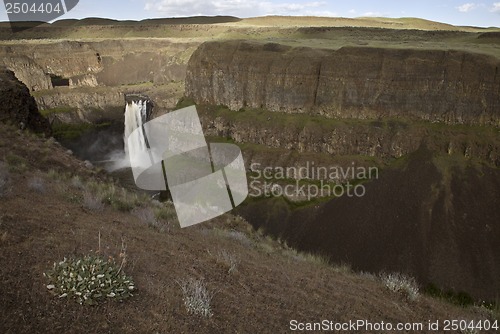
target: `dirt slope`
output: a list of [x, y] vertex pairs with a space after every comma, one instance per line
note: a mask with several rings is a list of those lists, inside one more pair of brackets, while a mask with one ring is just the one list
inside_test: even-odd
[[[404, 296], [388, 291], [378, 280], [353, 274], [346, 269], [329, 267], [317, 259], [300, 255], [250, 231], [246, 223], [229, 215], [193, 228], [180, 230], [172, 216], [152, 225], [127, 211], [119, 211], [107, 204], [102, 212], [86, 209], [82, 190], [94, 179], [100, 184], [110, 184], [104, 175], [86, 167], [55, 143], [0, 125], [0, 161], [3, 175], [8, 181], [0, 200], [0, 333], [289, 333], [289, 320], [294, 319], [304, 321], [368, 319], [372, 321], [399, 322], [441, 319], [481, 319], [490, 315], [471, 309], [463, 309], [423, 296], [418, 301], [408, 301]], [[117, 257], [123, 239], [126, 243], [127, 263], [125, 271], [135, 279], [138, 290], [135, 296], [121, 303], [110, 301], [94, 307], [81, 306], [74, 301], [55, 297], [48, 292], [43, 274], [55, 262], [67, 257], [89, 254], [97, 249], [99, 232], [101, 236], [101, 255]], [[202, 279], [209, 290], [216, 293], [212, 301], [213, 317], [205, 318], [188, 314], [184, 306], [182, 291], [177, 283], [190, 278]], [[229, 274], [228, 266], [214, 256], [222, 249], [238, 258], [237, 270]], [[136, 206], [145, 207], [154, 205], [146, 201]], [[122, 194], [116, 184], [116, 194]]]

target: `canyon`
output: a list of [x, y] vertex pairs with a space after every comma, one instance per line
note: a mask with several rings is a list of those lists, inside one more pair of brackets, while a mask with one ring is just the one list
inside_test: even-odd
[[292, 203], [282, 198], [251, 200], [239, 212], [253, 225], [297, 248], [324, 255], [334, 263], [348, 262], [358, 271], [402, 271], [417, 277], [423, 285], [433, 284], [444, 290], [469, 293], [474, 299], [493, 300], [498, 299], [500, 260], [498, 215], [500, 151], [500, 41], [496, 32], [421, 22], [395, 22], [325, 21], [315, 27], [286, 24], [275, 30], [264, 20], [247, 19], [205, 24], [192, 23], [80, 24], [65, 22], [37, 28], [40, 39], [21, 40], [30, 31], [22, 32], [17, 40], [0, 26], [0, 62], [27, 86], [41, 111], [56, 130], [60, 126], [114, 122], [122, 123], [126, 93], [147, 94], [155, 102], [154, 117], [189, 104], [196, 104], [206, 134], [214, 141], [231, 141], [241, 146], [247, 167], [254, 163], [264, 166], [303, 166], [311, 162], [326, 166], [348, 166], [353, 164], [381, 167], [381, 178], [366, 183], [367, 195], [361, 199], [325, 198], [309, 203]]

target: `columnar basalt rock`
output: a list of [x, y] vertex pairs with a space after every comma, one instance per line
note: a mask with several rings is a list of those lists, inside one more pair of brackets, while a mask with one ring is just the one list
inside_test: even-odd
[[247, 107], [294, 113], [320, 114], [332, 118], [375, 119], [389, 117], [457, 124], [500, 125], [500, 60], [495, 57], [458, 51], [371, 48], [365, 47], [344, 47], [337, 50], [316, 49], [286, 46], [272, 43], [265, 44], [246, 41], [205, 42], [195, 51], [188, 64], [186, 83], [186, 96], [198, 103], [225, 105], [234, 110]]

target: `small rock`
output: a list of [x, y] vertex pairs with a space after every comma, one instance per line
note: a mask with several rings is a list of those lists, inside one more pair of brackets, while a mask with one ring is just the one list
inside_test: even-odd
[[84, 160], [84, 166], [88, 169], [93, 169], [94, 166], [93, 165], [90, 161], [86, 160], [85, 162]]

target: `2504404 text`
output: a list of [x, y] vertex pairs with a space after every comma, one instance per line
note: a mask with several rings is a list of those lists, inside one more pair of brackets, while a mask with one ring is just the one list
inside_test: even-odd
[[54, 3], [50, 2], [39, 2], [35, 3], [21, 2], [6, 2], [5, 6], [7, 14], [39, 14], [64, 13], [64, 10], [59, 2]]

